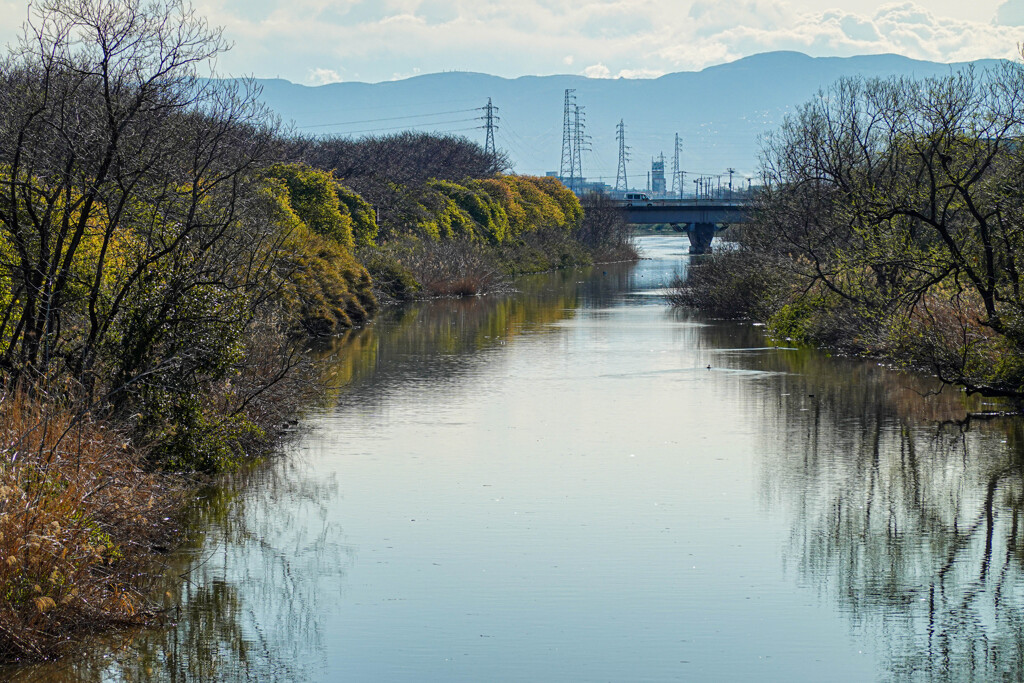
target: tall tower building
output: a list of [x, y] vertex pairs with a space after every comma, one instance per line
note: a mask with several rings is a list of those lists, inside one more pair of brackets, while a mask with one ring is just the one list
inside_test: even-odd
[[667, 191], [665, 172], [665, 161], [664, 154], [661, 154], [657, 160], [652, 159], [651, 178], [650, 188], [653, 195], [658, 196], [665, 196]]

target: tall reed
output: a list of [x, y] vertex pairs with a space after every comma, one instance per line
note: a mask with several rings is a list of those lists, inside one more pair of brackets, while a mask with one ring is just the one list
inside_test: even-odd
[[20, 388], [0, 389], [0, 662], [45, 658], [60, 654], [71, 643], [70, 635], [103, 626], [144, 623], [155, 615], [147, 609], [145, 595], [157, 541], [168, 531], [169, 519], [162, 512], [171, 509], [180, 489], [167, 475], [151, 475], [141, 469], [139, 455], [117, 430], [51, 397], [35, 396]]

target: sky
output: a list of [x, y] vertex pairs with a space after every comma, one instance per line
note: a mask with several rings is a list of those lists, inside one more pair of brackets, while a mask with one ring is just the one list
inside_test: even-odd
[[[1019, 57], [1018, 44], [1024, 42], [1024, 0], [928, 0], [887, 2], [870, 0], [193, 0], [194, 8], [221, 27], [235, 47], [218, 61], [220, 76], [280, 77], [309, 86], [339, 81], [379, 82], [444, 71], [476, 71], [510, 78], [526, 75], [577, 74], [598, 78], [654, 77], [670, 72], [694, 70], [771, 50], [797, 50], [817, 57], [891, 53], [946, 63], [992, 57]], [[26, 1], [0, 0], [0, 40], [10, 43], [26, 16]]]

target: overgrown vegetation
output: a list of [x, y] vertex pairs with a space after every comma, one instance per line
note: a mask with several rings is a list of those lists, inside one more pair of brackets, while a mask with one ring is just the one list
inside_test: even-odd
[[944, 381], [987, 396], [1024, 397], [1024, 304], [1021, 291], [1024, 245], [1024, 65], [1006, 64], [983, 72], [966, 70], [926, 81], [844, 79], [801, 108], [765, 143], [764, 188], [757, 201], [757, 221], [742, 232], [738, 250], [720, 253], [694, 266], [689, 280], [677, 289], [677, 302], [767, 320], [777, 335], [883, 357], [930, 370]]
[[358, 140], [335, 139], [293, 140], [290, 144], [291, 153], [309, 165], [330, 172], [344, 186], [378, 207], [375, 239], [359, 242], [359, 258], [369, 269], [381, 296], [399, 300], [420, 296], [475, 295], [502, 286], [511, 275], [601, 261], [636, 259], [627, 227], [605, 197], [586, 198], [583, 205], [558, 180], [505, 174], [505, 158], [487, 154], [477, 145], [459, 137], [404, 133], [382, 138]]
[[282, 427], [318, 389], [318, 377], [296, 343], [304, 337], [336, 334], [370, 319], [379, 305], [376, 292], [393, 299], [480, 294], [501, 285], [511, 274], [630, 254], [629, 236], [606, 207], [585, 213], [576, 197], [553, 179], [507, 175], [506, 162], [463, 138], [414, 134], [359, 140], [285, 138], [249, 83], [205, 78], [200, 72], [227, 44], [184, 0], [44, 0], [34, 4], [25, 35], [0, 67], [0, 471], [0, 661], [60, 653], [72, 631], [147, 618], [143, 590], [164, 515], [177, 504], [178, 472], [213, 474], [231, 470], [266, 450]]
[[22, 391], [11, 390], [0, 396], [0, 439], [3, 461], [0, 475], [0, 661], [45, 657], [65, 651], [72, 633], [105, 625], [142, 624], [148, 617], [144, 576], [152, 546], [164, 542], [167, 531], [166, 516], [175, 508], [182, 488], [174, 479], [146, 473], [136, 453], [116, 431], [53, 400], [44, 406]]
[[140, 612], [139, 593], [151, 522], [166, 507], [157, 470], [213, 472], [229, 469], [266, 446], [309, 389], [301, 359], [287, 338], [298, 329], [325, 333], [365, 320], [375, 308], [368, 273], [351, 256], [356, 239], [368, 238], [363, 206], [341, 191], [324, 199], [315, 193], [334, 181], [326, 174], [294, 172], [269, 164], [280, 155], [280, 139], [250, 87], [201, 79], [197, 70], [225, 47], [220, 35], [178, 0], [152, 3], [45, 0], [33, 7], [33, 20], [18, 48], [0, 64], [0, 414], [4, 439], [0, 447], [0, 593], [0, 658], [37, 657], [56, 653], [70, 629], [134, 619]]

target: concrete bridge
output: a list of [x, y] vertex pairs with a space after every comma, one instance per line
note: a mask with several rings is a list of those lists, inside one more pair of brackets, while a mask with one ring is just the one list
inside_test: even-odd
[[750, 204], [744, 201], [714, 198], [688, 199], [652, 199], [641, 193], [633, 193], [625, 199], [615, 200], [628, 223], [636, 225], [668, 224], [678, 231], [687, 233], [690, 243], [690, 253], [697, 254], [709, 253], [715, 232], [722, 230], [730, 224], [748, 222], [750, 213]]

